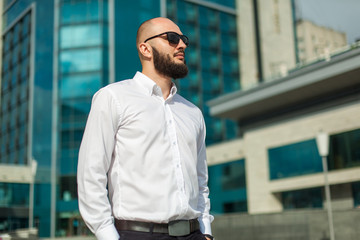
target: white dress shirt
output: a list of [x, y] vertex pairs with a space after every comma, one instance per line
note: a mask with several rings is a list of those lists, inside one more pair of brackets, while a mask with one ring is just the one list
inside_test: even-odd
[[210, 203], [208, 196], [209, 192], [207, 184], [208, 177], [205, 144], [205, 125], [201, 111], [194, 105], [176, 93], [177, 90], [174, 83], [168, 98], [164, 100], [161, 90], [154, 81], [138, 71], [134, 78], [111, 84], [101, 89], [94, 95], [79, 153], [78, 172], [78, 188], [79, 208], [82, 216], [87, 225], [99, 240], [118, 240], [119, 236], [114, 226], [114, 218], [120, 219], [162, 223], [167, 223], [173, 220], [198, 218], [202, 233], [211, 234], [210, 222], [214, 219], [209, 213]]

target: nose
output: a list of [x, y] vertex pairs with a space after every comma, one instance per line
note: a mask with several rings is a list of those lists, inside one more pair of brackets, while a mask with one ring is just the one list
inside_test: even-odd
[[179, 48], [186, 49], [187, 47], [187, 46], [182, 40], [181, 38], [177, 46], [177, 48]]

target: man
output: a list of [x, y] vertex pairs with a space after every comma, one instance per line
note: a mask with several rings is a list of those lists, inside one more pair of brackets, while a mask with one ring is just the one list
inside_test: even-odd
[[142, 239], [212, 239], [210, 222], [214, 219], [209, 213], [210, 205], [208, 197], [206, 153], [205, 148], [205, 126], [202, 114], [198, 108], [177, 94], [172, 79], [185, 77], [188, 71], [185, 61], [185, 49], [189, 43], [176, 24], [167, 18], [154, 18], [145, 22], [139, 27], [137, 37], [137, 47], [142, 67], [142, 72], [137, 72], [133, 79], [113, 83], [99, 90], [94, 96], [79, 153], [78, 176], [78, 186], [79, 208], [84, 221], [99, 240]]

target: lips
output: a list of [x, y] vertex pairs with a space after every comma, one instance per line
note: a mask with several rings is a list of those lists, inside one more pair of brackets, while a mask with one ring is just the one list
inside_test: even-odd
[[174, 54], [174, 57], [181, 58], [179, 59], [184, 59], [185, 57], [185, 52], [181, 51], [182, 52], [178, 52]]

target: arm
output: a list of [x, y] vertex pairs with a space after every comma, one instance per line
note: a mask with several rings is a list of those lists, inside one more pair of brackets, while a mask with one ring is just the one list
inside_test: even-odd
[[115, 101], [108, 90], [102, 89], [94, 95], [90, 112], [83, 137], [79, 153], [77, 182], [78, 180], [78, 188], [79, 210], [85, 222], [89, 228], [96, 236], [100, 240], [118, 240], [119, 236], [114, 226], [113, 221], [111, 205], [108, 200], [107, 183], [107, 173], [111, 163], [113, 150], [115, 143], [115, 135], [117, 130], [118, 122], [117, 106]]
[[208, 171], [206, 159], [206, 151], [205, 140], [206, 130], [204, 121], [202, 116], [202, 127], [201, 127], [197, 142], [198, 159], [197, 168], [199, 188], [199, 192], [198, 209], [203, 214], [199, 217], [200, 229], [203, 234], [207, 234], [211, 235], [211, 223], [214, 218], [209, 214], [210, 208], [210, 200], [208, 197], [209, 193], [208, 182]]

